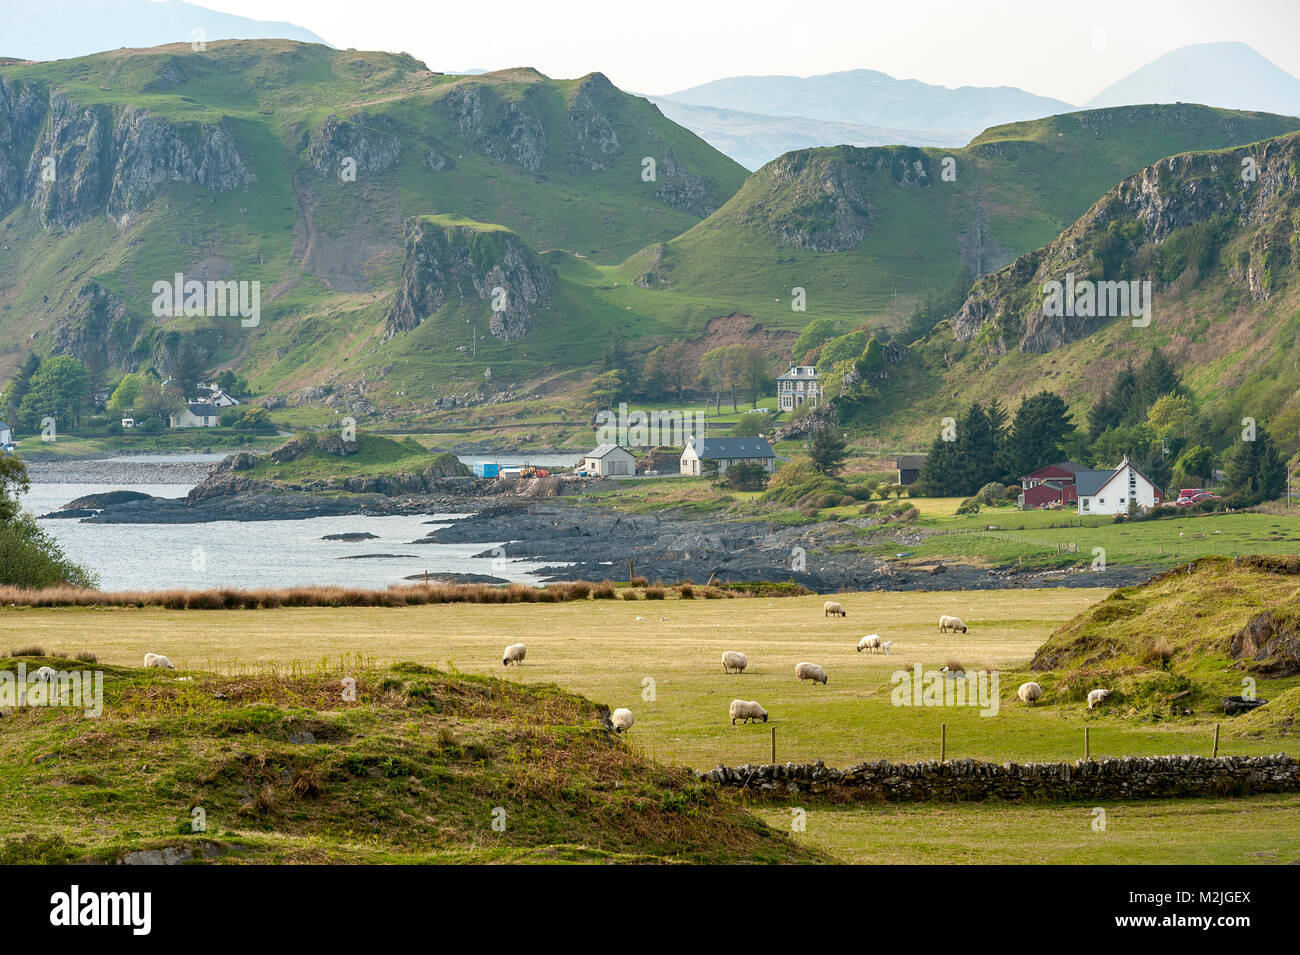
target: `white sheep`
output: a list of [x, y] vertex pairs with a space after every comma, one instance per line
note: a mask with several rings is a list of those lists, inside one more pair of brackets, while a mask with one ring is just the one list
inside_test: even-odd
[[733, 726], [738, 718], [748, 723], [752, 720], [760, 720], [764, 723], [768, 721], [768, 712], [755, 701], [746, 701], [735, 699], [730, 704], [729, 713]]
[[939, 619], [939, 628], [940, 632], [945, 632], [950, 629], [954, 632], [961, 631], [963, 634], [967, 632], [967, 627], [961, 619], [957, 617], [948, 615], [941, 615]]
[[58, 679], [57, 671], [48, 666], [42, 666], [35, 672], [34, 677], [35, 681], [50, 684], [56, 683]]
[[808, 662], [799, 662], [795, 668], [795, 674], [798, 680], [810, 680], [814, 683], [826, 684], [828, 680], [827, 674], [823, 668], [816, 664]]
[[882, 650], [885, 655], [889, 655], [891, 651], [893, 645], [893, 641], [884, 641], [881, 646]]
[[744, 671], [747, 666], [747, 657], [741, 652], [728, 650], [722, 653], [722, 664], [724, 673], [729, 673], [733, 671], [740, 673]]
[[632, 712], [628, 709], [624, 708], [618, 708], [613, 711], [609, 720], [617, 733], [624, 733], [632, 727], [634, 720]]
[[169, 659], [163, 655], [147, 652], [144, 656], [144, 665], [147, 669], [151, 667], [162, 668], [175, 669], [175, 667]]
[[525, 658], [527, 649], [525, 643], [515, 643], [506, 647], [503, 653], [503, 666], [507, 666], [512, 662], [520, 665]]
[[829, 616], [834, 615], [842, 617], [846, 617], [846, 611], [840, 603], [828, 600], [824, 602], [823, 608], [824, 610], [824, 616]]
[[861, 638], [856, 647], [857, 652], [862, 652], [864, 649], [874, 653], [878, 652], [882, 646], [882, 642], [879, 634], [869, 634]]
[[1089, 692], [1087, 696], [1087, 701], [1088, 709], [1092, 709], [1108, 697], [1113, 692], [1107, 689], [1098, 688]]
[[1017, 695], [1020, 700], [1028, 706], [1042, 697], [1042, 689], [1040, 685], [1032, 681], [1021, 684], [1017, 691]]

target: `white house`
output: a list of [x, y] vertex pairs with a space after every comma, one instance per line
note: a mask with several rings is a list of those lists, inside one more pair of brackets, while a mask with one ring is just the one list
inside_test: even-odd
[[815, 366], [791, 366], [788, 372], [777, 378], [777, 394], [779, 411], [792, 411], [804, 403], [809, 401], [815, 407], [821, 402], [823, 391]]
[[176, 428], [213, 427], [218, 426], [220, 422], [220, 413], [218, 408], [211, 403], [197, 402], [190, 402], [179, 412], [169, 416], [169, 427]]
[[767, 439], [760, 437], [729, 437], [725, 438], [693, 438], [688, 442], [680, 459], [680, 474], [700, 476], [702, 472], [702, 461], [713, 460], [718, 461], [718, 475], [724, 475], [730, 465], [744, 462], [760, 464], [769, 473], [775, 470], [775, 455]]
[[1162, 499], [1162, 491], [1125, 457], [1114, 470], [1081, 469], [1075, 473], [1074, 478], [1078, 513], [1110, 515], [1127, 513], [1131, 507], [1148, 508], [1158, 505]]
[[630, 452], [616, 444], [603, 444], [587, 453], [579, 464], [578, 469], [595, 475], [618, 478], [635, 475], [636, 458]]
[[219, 408], [239, 406], [242, 402], [219, 387], [213, 387], [208, 401]]
[[13, 442], [12, 429], [6, 422], [0, 421], [0, 447], [8, 448]]

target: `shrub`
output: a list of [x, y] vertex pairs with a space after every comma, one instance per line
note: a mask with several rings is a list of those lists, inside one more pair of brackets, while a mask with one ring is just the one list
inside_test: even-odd
[[683, 599], [694, 599], [695, 595], [694, 587], [688, 582], [681, 584], [679, 589], [680, 597]]
[[660, 582], [656, 582], [656, 584], [645, 589], [645, 598], [648, 600], [661, 600], [665, 599], [665, 589]]
[[639, 599], [638, 595], [635, 590], [629, 588], [623, 591], [621, 595], [622, 599], [625, 600], [634, 601]]
[[649, 584], [647, 578], [640, 576], [633, 576], [630, 580], [630, 585], [634, 587], [645, 587]]
[[973, 514], [977, 514], [980, 509], [980, 502], [974, 497], [963, 500], [958, 506], [955, 513], [958, 515]]
[[591, 593], [593, 599], [614, 599], [616, 595], [616, 589], [612, 582], [605, 580], [593, 587]]
[[982, 504], [988, 506], [994, 506], [1006, 499], [1006, 493], [1005, 486], [997, 482], [990, 482], [981, 487], [974, 497]]
[[24, 514], [0, 523], [0, 585], [34, 589], [63, 585], [92, 588], [98, 584], [98, 578], [92, 571], [71, 561], [54, 538], [39, 527], [30, 516]]

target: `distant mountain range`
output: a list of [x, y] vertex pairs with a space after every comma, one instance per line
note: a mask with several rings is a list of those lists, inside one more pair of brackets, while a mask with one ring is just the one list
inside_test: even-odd
[[1135, 104], [1184, 102], [1293, 115], [1300, 114], [1300, 80], [1280, 68], [1246, 44], [1238, 42], [1220, 42], [1185, 46], [1162, 56], [1109, 87], [1086, 103], [1087, 108]]
[[1075, 107], [1058, 99], [1038, 96], [1013, 87], [961, 87], [953, 89], [912, 80], [900, 80], [878, 71], [861, 69], [804, 78], [789, 76], [750, 76], [726, 78], [669, 94], [664, 98], [680, 103], [775, 116], [783, 116], [892, 129], [963, 132], [971, 136], [991, 126], [1071, 111]]
[[[791, 76], [747, 76], [726, 78], [651, 99], [670, 117], [752, 170], [792, 149], [843, 144], [961, 146], [985, 128], [1075, 111], [1074, 105], [1012, 87], [944, 87], [913, 80], [900, 80], [874, 70], [854, 70], [804, 78]], [[1168, 53], [1114, 84], [1085, 104], [1088, 108], [1182, 102], [1287, 115], [1300, 115], [1300, 81], [1242, 42], [1222, 42], [1188, 46]]]
[[694, 131], [716, 148], [752, 171], [773, 159], [790, 151], [833, 143], [856, 146], [901, 145], [947, 147], [964, 146], [971, 136], [955, 132], [931, 132], [870, 126], [797, 117], [776, 116], [682, 103], [659, 97], [648, 97], [667, 118]]
[[19, 3], [6, 6], [0, 38], [0, 57], [37, 60], [72, 58], [124, 47], [141, 48], [195, 40], [195, 30], [201, 30], [203, 40], [281, 38], [314, 43], [326, 42], [313, 32], [286, 22], [261, 21], [219, 12], [178, 0], [42, 0], [38, 3]]

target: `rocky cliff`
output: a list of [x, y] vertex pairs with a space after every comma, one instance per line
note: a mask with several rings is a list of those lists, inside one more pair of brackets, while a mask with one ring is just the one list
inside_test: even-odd
[[46, 228], [71, 229], [105, 213], [123, 226], [153, 198], [167, 182], [186, 182], [215, 191], [230, 191], [257, 178], [243, 157], [234, 129], [225, 121], [212, 124], [170, 124], [138, 108], [85, 105], [68, 95], [39, 84], [0, 77], [0, 218], [22, 203], [30, 203]]
[[511, 230], [455, 217], [424, 216], [407, 219], [405, 230], [405, 253], [401, 281], [387, 324], [385, 340], [416, 327], [450, 302], [482, 300], [485, 308], [491, 310], [489, 331], [506, 342], [523, 338], [538, 312], [545, 307], [558, 284], [554, 271]]
[[994, 354], [1013, 348], [1040, 354], [1087, 336], [1109, 322], [1134, 316], [1049, 314], [1044, 305], [1047, 284], [1073, 275], [1075, 282], [1151, 282], [1155, 322], [1160, 302], [1210, 278], [1238, 286], [1256, 301], [1266, 301], [1287, 278], [1300, 256], [1300, 194], [1300, 133], [1236, 149], [1186, 153], [1165, 158], [1120, 182], [1048, 246], [1023, 255], [1005, 268], [978, 281], [951, 322], [955, 335], [962, 341], [976, 340]]
[[754, 204], [746, 211], [745, 222], [765, 227], [782, 245], [824, 252], [840, 252], [855, 248], [870, 232], [874, 216], [870, 192], [871, 180], [885, 174], [900, 188], [928, 188], [934, 174], [932, 158], [919, 149], [900, 147], [862, 149], [851, 147], [837, 147], [830, 149], [801, 150], [787, 154], [767, 165], [759, 174], [767, 198]]

